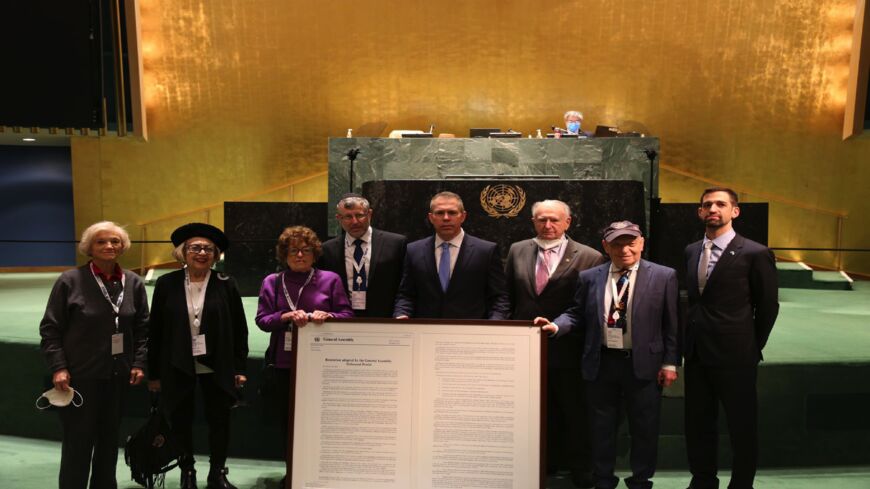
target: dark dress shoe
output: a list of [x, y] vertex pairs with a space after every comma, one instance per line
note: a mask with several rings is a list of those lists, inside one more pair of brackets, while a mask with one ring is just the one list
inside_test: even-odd
[[181, 469], [181, 473], [180, 486], [181, 489], [197, 489], [196, 476], [196, 470], [192, 469]]
[[226, 466], [217, 470], [211, 469], [208, 478], [207, 489], [237, 489], [237, 487], [232, 484], [227, 480], [226, 475], [229, 472]]

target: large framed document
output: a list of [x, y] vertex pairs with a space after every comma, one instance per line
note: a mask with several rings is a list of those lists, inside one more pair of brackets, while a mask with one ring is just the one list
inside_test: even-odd
[[295, 397], [292, 430], [291, 488], [416, 489], [462, 488], [523, 489], [543, 487], [542, 444], [545, 345], [540, 328], [525, 322], [507, 321], [357, 320], [331, 320], [322, 325], [297, 328]]

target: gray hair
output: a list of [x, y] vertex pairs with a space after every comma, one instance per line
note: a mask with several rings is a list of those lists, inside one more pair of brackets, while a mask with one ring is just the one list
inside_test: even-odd
[[128, 234], [125, 229], [116, 223], [111, 221], [101, 221], [91, 225], [84, 230], [78, 245], [78, 250], [82, 255], [91, 256], [90, 251], [97, 234], [101, 232], [109, 232], [115, 234], [121, 239], [122, 247], [118, 254], [119, 255], [129, 249], [131, 245], [131, 241]]
[[574, 116], [579, 118], [582, 122], [583, 118], [583, 114], [581, 112], [573, 110], [569, 110], [564, 114], [563, 118], [566, 120], [570, 117]]
[[197, 236], [189, 239], [174, 248], [171, 254], [174, 259], [183, 264], [185, 263], [185, 253], [187, 245], [187, 242], [193, 239], [204, 239], [212, 244], [215, 248], [215, 262], [219, 261], [222, 252], [217, 245], [213, 243], [210, 239], [202, 237]]
[[560, 200], [550, 199], [541, 201], [537, 202], [536, 201], [533, 205], [531, 210], [532, 218], [536, 217], [539, 206], [544, 205], [553, 205], [560, 206], [563, 210], [566, 217], [571, 217], [571, 211], [569, 206], [564, 202]]
[[359, 196], [349, 196], [340, 200], [336, 206], [336, 209], [339, 211], [346, 209], [353, 209], [358, 207], [362, 207], [365, 212], [369, 211], [371, 209], [369, 201], [363, 197]]
[[440, 198], [457, 200], [459, 205], [459, 209], [461, 212], [465, 212], [464, 205], [463, 201], [459, 195], [453, 192], [447, 191], [442, 191], [433, 196], [430, 200], [430, 213], [432, 209], [434, 201]]

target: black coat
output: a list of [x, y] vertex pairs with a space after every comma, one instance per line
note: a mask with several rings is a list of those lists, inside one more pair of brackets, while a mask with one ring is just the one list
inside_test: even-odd
[[[514, 243], [510, 248], [505, 269], [505, 273], [511, 308], [511, 320], [531, 320], [539, 316], [553, 320], [573, 305], [574, 297], [577, 287], [577, 279], [580, 272], [606, 262], [603, 255], [594, 249], [576, 242], [568, 238], [564, 255], [541, 294], [536, 293], [536, 270], [538, 245], [531, 239]], [[579, 334], [557, 339], [548, 337], [547, 356], [549, 368], [579, 368], [582, 354], [583, 336]]]
[[[363, 313], [355, 311], [357, 316], [391, 318], [396, 296], [402, 276], [403, 266], [407, 243], [405, 236], [372, 228], [372, 247], [369, 267], [367, 271], [366, 309]], [[338, 274], [347, 293], [347, 271], [345, 261], [345, 233], [323, 243], [323, 254], [317, 266], [322, 269]]]
[[705, 284], [703, 295], [699, 292], [697, 271], [701, 252], [702, 240], [691, 244], [685, 250], [687, 265], [687, 282], [689, 309], [685, 337], [685, 357], [690, 360], [695, 354], [703, 365], [725, 367], [747, 367], [756, 365], [762, 358], [762, 352], [778, 315], [778, 285], [774, 254], [767, 247], [737, 234], [723, 252]]
[[[148, 370], [150, 380], [161, 380], [161, 397], [167, 409], [171, 412], [184, 392], [195, 387], [195, 371], [192, 353], [191, 334], [186, 303], [184, 271], [180, 270], [164, 275], [158, 279], [153, 295], [149, 328]], [[205, 335], [207, 354], [196, 359], [202, 364], [214, 370], [215, 382], [224, 390], [235, 398], [235, 375], [244, 374], [248, 352], [247, 336], [248, 332], [241, 298], [234, 280], [212, 271], [207, 287], [201, 318], [201, 333]]]

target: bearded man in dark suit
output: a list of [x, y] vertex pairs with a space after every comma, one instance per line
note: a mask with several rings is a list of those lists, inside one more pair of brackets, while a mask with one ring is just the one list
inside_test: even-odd
[[738, 197], [732, 189], [713, 186], [702, 193], [698, 215], [705, 225], [705, 238], [686, 247], [689, 311], [685, 339], [685, 412], [687, 452], [692, 477], [690, 489], [715, 489], [720, 484], [717, 477], [718, 411], [720, 402], [726, 414], [732, 452], [732, 471], [729, 489], [751, 489], [756, 471], [758, 452], [757, 419], [757, 367], [778, 314], [778, 286], [774, 254], [765, 246], [745, 238], [734, 231], [732, 221], [739, 216]]

